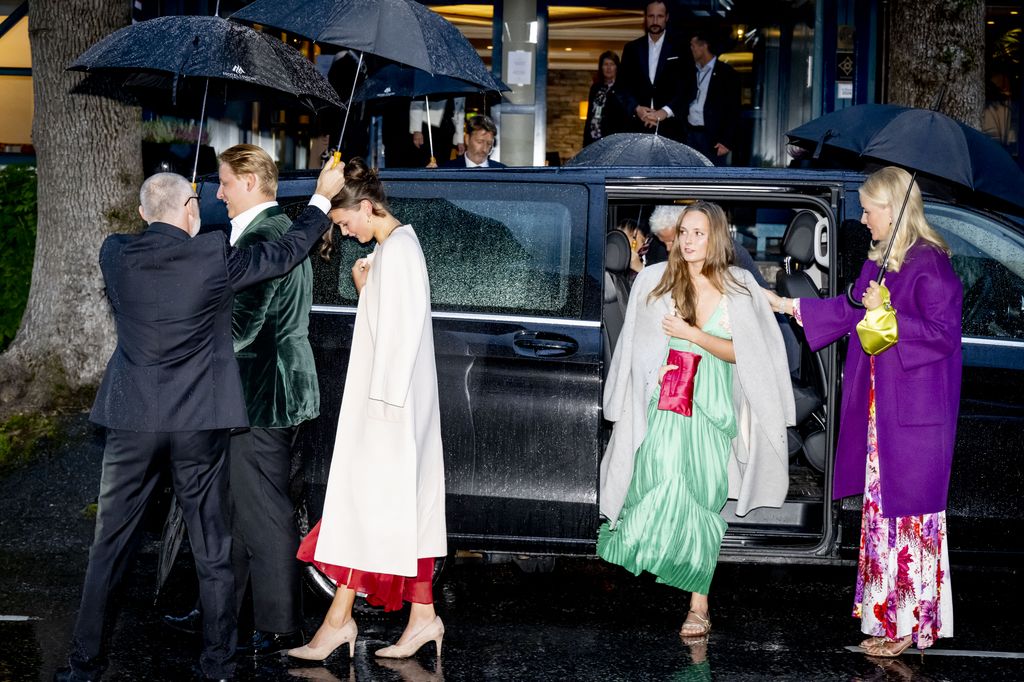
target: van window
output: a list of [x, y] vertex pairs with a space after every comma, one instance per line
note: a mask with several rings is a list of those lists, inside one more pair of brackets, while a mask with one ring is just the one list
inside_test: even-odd
[[[391, 184], [388, 188], [391, 213], [414, 228], [423, 249], [430, 280], [433, 311], [443, 311], [579, 318], [582, 314], [587, 196], [585, 186], [538, 186], [470, 182], [446, 184], [418, 182]], [[361, 245], [334, 229], [335, 251], [329, 264], [314, 256], [314, 304], [352, 306], [358, 302], [349, 271], [354, 260], [372, 250], [372, 244]]]
[[952, 250], [952, 263], [963, 284], [964, 293], [963, 312], [963, 336], [1024, 339], [1024, 238], [1006, 227], [984, 216], [956, 207], [938, 204], [926, 204], [926, 216], [929, 223], [940, 232]]

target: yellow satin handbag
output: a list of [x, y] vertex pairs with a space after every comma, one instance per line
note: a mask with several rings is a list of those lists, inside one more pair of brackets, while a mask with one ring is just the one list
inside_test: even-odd
[[891, 306], [890, 292], [884, 285], [880, 285], [879, 290], [882, 300], [882, 305], [874, 309], [867, 310], [863, 319], [857, 324], [856, 329], [862, 347], [868, 355], [878, 355], [896, 344], [898, 340], [898, 324], [895, 309]]

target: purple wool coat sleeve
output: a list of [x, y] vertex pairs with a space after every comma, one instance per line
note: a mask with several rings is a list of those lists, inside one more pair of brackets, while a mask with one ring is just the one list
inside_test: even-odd
[[[917, 515], [945, 510], [959, 405], [962, 364], [961, 351], [962, 286], [946, 254], [931, 245], [920, 243], [913, 245], [901, 270], [885, 275], [897, 317], [900, 337], [895, 347], [876, 356], [876, 414], [883, 514], [887, 517]], [[870, 384], [870, 358], [861, 348], [855, 329], [865, 312], [850, 305], [845, 295], [823, 300], [801, 299], [801, 313], [808, 344], [816, 351], [848, 334], [852, 335], [846, 359], [833, 490], [835, 499], [863, 493], [866, 463], [868, 404]], [[871, 261], [865, 263], [854, 287], [854, 295], [860, 297], [879, 268]]]

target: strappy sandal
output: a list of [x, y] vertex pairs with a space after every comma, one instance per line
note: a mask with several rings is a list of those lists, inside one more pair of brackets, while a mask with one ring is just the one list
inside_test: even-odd
[[[689, 610], [688, 615], [681, 628], [680, 635], [687, 638], [707, 636], [711, 628], [711, 622], [708, 614], [703, 615], [693, 610]], [[690, 619], [689, 614], [693, 614], [695, 620]]]
[[913, 644], [913, 638], [910, 634], [902, 639], [896, 641], [885, 639], [879, 643], [872, 646], [864, 647], [868, 656], [883, 658], [897, 658]]
[[868, 638], [864, 640], [859, 644], [860, 648], [866, 650], [870, 648], [878, 646], [886, 641], [885, 637], [878, 636], [874, 636]]

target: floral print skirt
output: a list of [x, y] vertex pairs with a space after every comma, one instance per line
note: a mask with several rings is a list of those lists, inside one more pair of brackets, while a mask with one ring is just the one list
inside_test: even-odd
[[875, 402], [875, 358], [871, 357], [871, 386], [869, 395], [868, 455], [862, 516], [859, 561], [853, 616], [860, 619], [864, 634], [896, 640], [911, 634], [918, 649], [930, 648], [939, 637], [953, 637], [953, 621], [945, 512], [889, 518], [883, 517], [882, 494], [880, 481]]

